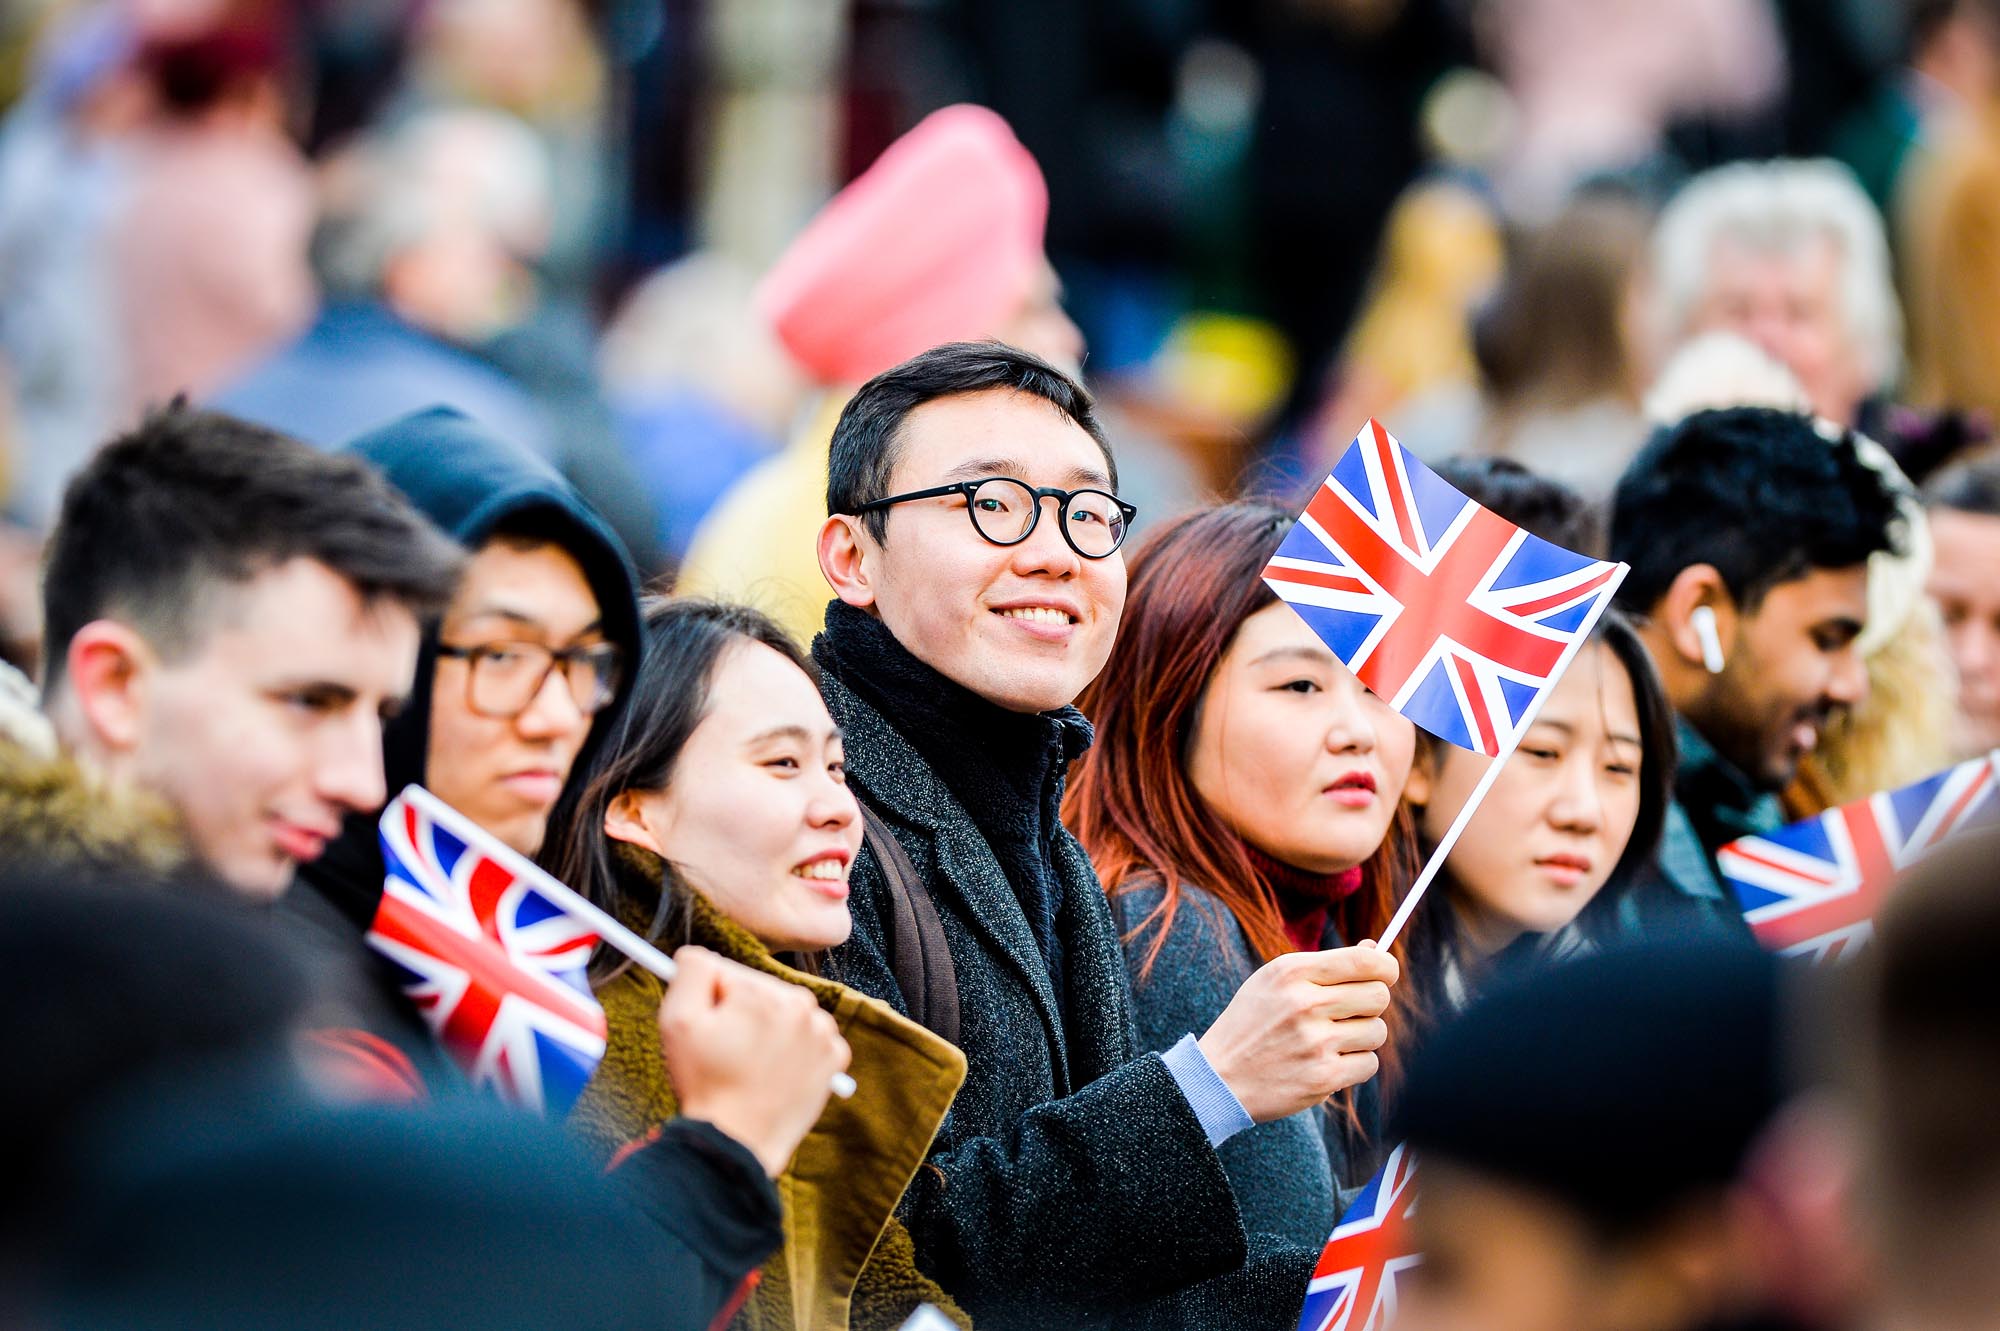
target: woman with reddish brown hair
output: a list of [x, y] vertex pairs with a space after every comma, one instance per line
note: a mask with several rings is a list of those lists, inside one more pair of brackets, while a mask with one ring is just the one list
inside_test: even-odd
[[[1292, 521], [1292, 513], [1247, 500], [1193, 513], [1156, 530], [1133, 557], [1121, 634], [1107, 665], [1079, 703], [1096, 728], [1096, 744], [1070, 783], [1064, 817], [1090, 854], [1124, 933], [1141, 1041], [1163, 1051], [1189, 1031], [1205, 1031], [1257, 968], [1283, 953], [1337, 948], [1377, 938], [1392, 913], [1414, 839], [1401, 803], [1415, 744], [1412, 724], [1366, 690], [1259, 576]], [[1357, 1187], [1372, 1172], [1377, 1094], [1371, 1081], [1332, 1103], [1244, 1131], [1219, 1150], [1247, 1227], [1318, 1246], [1334, 1224], [1340, 1189]], [[1329, 1013], [1343, 1012], [1365, 987], [1375, 1012], [1390, 1001], [1382, 984], [1328, 986]], [[1389, 1007], [1390, 1041], [1380, 1052], [1384, 1070], [1393, 1077], [1395, 1008]]]

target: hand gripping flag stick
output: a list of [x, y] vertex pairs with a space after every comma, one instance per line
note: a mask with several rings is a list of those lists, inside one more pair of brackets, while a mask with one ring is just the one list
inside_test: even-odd
[[1385, 949], [1399, 934], [1454, 844], [1629, 569], [1543, 541], [1474, 502], [1412, 456], [1372, 419], [1342, 454], [1264, 570], [1264, 579], [1362, 684], [1433, 736], [1495, 758], [1378, 941]]
[[[649, 942], [619, 923], [616, 919], [506, 845], [499, 842], [419, 785], [407, 786], [398, 801], [414, 805], [467, 843], [476, 845], [511, 872], [533, 884], [534, 888], [569, 914], [589, 924], [602, 939], [665, 983], [673, 983], [678, 971], [674, 962]], [[851, 1075], [836, 1072], [831, 1081], [832, 1094], [844, 1099], [854, 1096], [857, 1086]]]
[[1407, 923], [1454, 846], [1529, 728], [1559, 679], [1605, 609], [1630, 567], [1619, 563], [1603, 598], [1597, 602], [1574, 640], [1569, 644], [1549, 678], [1550, 687], [1540, 692], [1527, 707], [1516, 734], [1486, 770], [1399, 905], [1376, 945], [1386, 951]]

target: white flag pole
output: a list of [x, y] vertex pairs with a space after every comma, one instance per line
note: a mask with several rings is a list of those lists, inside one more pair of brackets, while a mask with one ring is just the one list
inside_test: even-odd
[[[516, 876], [528, 878], [538, 890], [560, 903], [566, 911], [589, 922], [602, 938], [666, 984], [676, 979], [677, 967], [671, 958], [590, 901], [511, 848], [482, 833], [477, 836], [478, 844]], [[461, 839], [473, 844], [467, 830], [479, 831], [467, 818], [423, 787], [413, 784], [404, 789], [402, 797], [422, 807], [433, 819], [449, 828]], [[833, 1074], [832, 1092], [843, 1099], [852, 1097], [857, 1088], [853, 1078], [844, 1072]]]
[[1402, 931], [1455, 844], [1508, 761], [1582, 644], [1586, 641], [1631, 568], [1621, 562], [1581, 627], [1562, 653], [1546, 685], [1537, 694], [1507, 743], [1485, 771], [1457, 816], [1438, 843], [1377, 942], [1379, 948], [1387, 950]]

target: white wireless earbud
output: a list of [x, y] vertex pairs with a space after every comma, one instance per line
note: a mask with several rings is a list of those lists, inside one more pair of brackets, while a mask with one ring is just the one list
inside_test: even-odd
[[1696, 606], [1690, 615], [1690, 626], [1698, 640], [1701, 649], [1703, 666], [1712, 674], [1721, 674], [1725, 665], [1724, 653], [1720, 639], [1714, 609], [1707, 605]]

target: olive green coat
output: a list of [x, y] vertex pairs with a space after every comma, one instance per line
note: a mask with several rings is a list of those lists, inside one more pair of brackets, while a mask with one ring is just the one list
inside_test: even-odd
[[[837, 1022], [852, 1051], [851, 1071], [858, 1088], [851, 1100], [833, 1099], [776, 1184], [784, 1205], [785, 1246], [764, 1268], [747, 1304], [731, 1325], [741, 1331], [893, 1331], [926, 1301], [938, 1306], [962, 1328], [972, 1324], [940, 1288], [917, 1270], [910, 1234], [893, 1214], [966, 1074], [960, 1051], [878, 1000], [783, 965], [760, 942], [697, 894], [691, 895], [686, 941], [811, 990]], [[598, 990], [608, 1020], [607, 1054], [569, 1119], [573, 1128], [607, 1154], [677, 1114], [679, 1106], [663, 1061], [656, 1023], [662, 983], [635, 965]], [[658, 892], [660, 861], [643, 851], [620, 846], [621, 867], [640, 889]]]

